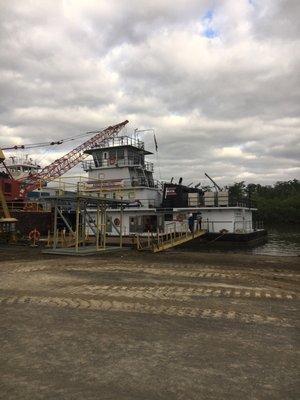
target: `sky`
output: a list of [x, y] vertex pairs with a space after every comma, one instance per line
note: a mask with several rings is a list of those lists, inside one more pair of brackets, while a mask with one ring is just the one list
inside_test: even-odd
[[[222, 185], [240, 181], [267, 184], [300, 177], [300, 23], [300, 1], [296, 0], [51, 0], [0, 0], [0, 147], [60, 139], [129, 120], [128, 135], [135, 129], [154, 129], [158, 144], [158, 153], [148, 159], [156, 164], [156, 176], [165, 180], [183, 178], [184, 184], [205, 182], [204, 171]], [[29, 153], [44, 166], [81, 142]], [[153, 130], [141, 134], [149, 150], [154, 151]]]

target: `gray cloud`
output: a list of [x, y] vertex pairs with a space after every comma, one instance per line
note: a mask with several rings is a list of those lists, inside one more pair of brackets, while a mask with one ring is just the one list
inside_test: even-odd
[[[163, 178], [184, 176], [185, 181], [201, 181], [205, 170], [224, 184], [238, 180], [271, 183], [277, 180], [299, 178], [300, 94], [300, 67], [299, 2], [279, 0], [254, 1], [174, 0], [92, 1], [75, 0], [55, 1], [0, 1], [1, 12], [0, 19], [0, 146], [66, 137], [128, 119], [132, 122], [128, 132], [136, 128], [155, 128], [159, 146], [159, 169]], [[49, 162], [71, 148], [72, 143], [53, 152], [37, 151], [35, 156]], [[147, 145], [153, 149], [152, 133], [144, 134]]]

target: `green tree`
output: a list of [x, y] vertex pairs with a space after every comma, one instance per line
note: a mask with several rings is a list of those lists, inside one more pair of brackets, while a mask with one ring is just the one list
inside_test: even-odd
[[258, 210], [256, 216], [258, 218], [270, 223], [276, 222], [285, 223], [300, 223], [300, 181], [294, 178], [293, 180], [276, 182], [273, 186], [269, 185], [263, 185], [251, 183], [246, 186], [244, 181], [236, 183], [228, 188], [231, 202], [239, 202], [250, 198], [256, 205]]

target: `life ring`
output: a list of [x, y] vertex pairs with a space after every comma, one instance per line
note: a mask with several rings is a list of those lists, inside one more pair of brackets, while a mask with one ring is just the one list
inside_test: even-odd
[[114, 157], [110, 157], [109, 160], [110, 165], [114, 165], [116, 162], [116, 158]]
[[35, 229], [31, 231], [28, 236], [30, 240], [33, 240], [35, 242], [39, 240], [41, 235], [40, 236], [40, 232], [36, 229]]
[[114, 220], [114, 224], [115, 226], [119, 226], [120, 224], [120, 219], [119, 218], [115, 218]]

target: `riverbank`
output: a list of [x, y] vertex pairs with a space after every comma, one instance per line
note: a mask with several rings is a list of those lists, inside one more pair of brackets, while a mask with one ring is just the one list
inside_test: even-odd
[[62, 398], [67, 400], [96, 399], [142, 400], [155, 399], [233, 399], [293, 399], [297, 397], [297, 332], [300, 276], [298, 259], [294, 257], [245, 256], [238, 254], [166, 252], [162, 254], [140, 253], [133, 251], [83, 258], [46, 256], [40, 253], [40, 249], [24, 248], [18, 246], [0, 250], [0, 283], [1, 353], [0, 367], [3, 398], [25, 400]]
[[[279, 268], [297, 270], [300, 268], [300, 257], [281, 255], [248, 254], [246, 255], [242, 252], [225, 252], [212, 249], [206, 252], [187, 251], [184, 249], [177, 248], [172, 250], [161, 253], [154, 254], [149, 252], [139, 252], [135, 250], [126, 250], [115, 253], [106, 254], [102, 254], [86, 257], [84, 259], [96, 259], [108, 261], [116, 260], [120, 261], [125, 260], [144, 263], [158, 262], [178, 262], [185, 263], [215, 265], [224, 267], [237, 266], [240, 268]], [[58, 260], [62, 261], [68, 259], [74, 260], [74, 258], [44, 254], [42, 252], [43, 248], [34, 248], [27, 246], [7, 246], [0, 246], [0, 267], [3, 262], [8, 261], [20, 261], [29, 262], [35, 260]]]

